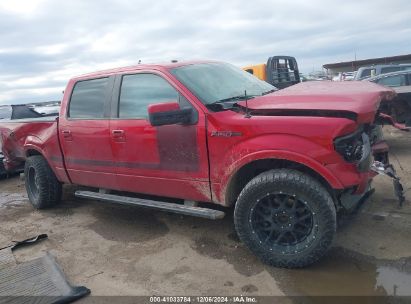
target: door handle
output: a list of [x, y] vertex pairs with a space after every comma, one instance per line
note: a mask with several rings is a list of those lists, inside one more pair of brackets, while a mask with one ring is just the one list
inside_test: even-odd
[[71, 138], [72, 136], [71, 131], [67, 130], [63, 130], [62, 133], [64, 138]]
[[125, 134], [124, 130], [113, 130], [112, 133], [113, 139], [118, 142], [125, 142]]
[[113, 130], [112, 133], [114, 137], [120, 137], [124, 136], [125, 133], [124, 130]]

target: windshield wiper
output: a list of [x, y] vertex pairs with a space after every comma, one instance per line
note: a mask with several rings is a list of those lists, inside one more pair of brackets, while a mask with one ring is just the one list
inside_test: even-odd
[[262, 96], [272, 93], [277, 91], [279, 89], [272, 89], [268, 91], [262, 93]]
[[247, 98], [247, 99], [251, 99], [255, 97], [254, 95], [246, 95], [248, 96], [242, 95], [238, 95], [240, 96], [235, 96], [219, 100], [216, 101], [211, 104], [223, 103], [232, 101], [236, 101], [243, 100]]

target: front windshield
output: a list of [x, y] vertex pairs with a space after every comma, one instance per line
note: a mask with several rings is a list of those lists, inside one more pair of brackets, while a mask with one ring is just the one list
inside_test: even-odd
[[171, 73], [205, 104], [211, 104], [223, 100], [229, 99], [234, 97], [243, 96], [246, 90], [248, 96], [258, 96], [277, 88], [232, 65], [224, 63], [203, 63], [184, 66], [172, 69]]

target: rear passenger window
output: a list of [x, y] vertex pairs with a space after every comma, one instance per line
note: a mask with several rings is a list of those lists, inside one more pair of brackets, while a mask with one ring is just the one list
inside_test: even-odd
[[69, 107], [68, 117], [72, 118], [91, 119], [96, 119], [103, 118], [104, 114], [105, 94], [108, 82], [108, 78], [101, 78], [99, 79], [80, 81], [75, 84], [72, 94]]
[[139, 118], [148, 119], [148, 113], [147, 109], [148, 105], [157, 103], [177, 101], [179, 100], [179, 94], [168, 82], [161, 77], [153, 74], [137, 74], [133, 75], [127, 75], [123, 76], [119, 104], [119, 118]]

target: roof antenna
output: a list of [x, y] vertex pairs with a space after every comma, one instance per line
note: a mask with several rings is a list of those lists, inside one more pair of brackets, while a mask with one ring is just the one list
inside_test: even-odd
[[251, 118], [251, 117], [248, 106], [248, 99], [247, 92], [245, 89], [245, 99], [246, 109], [246, 113], [244, 117], [247, 118]]

